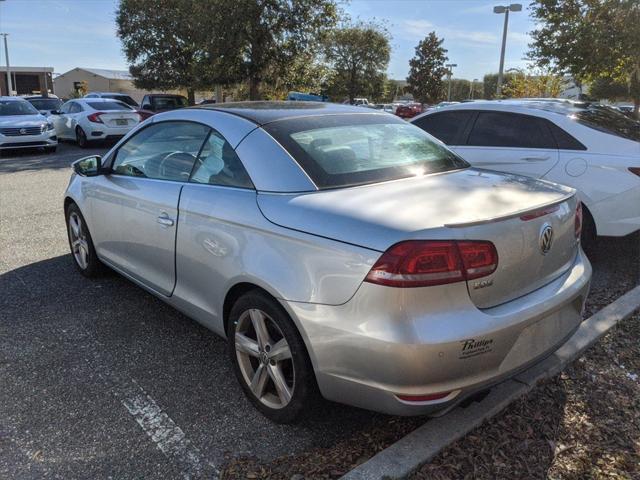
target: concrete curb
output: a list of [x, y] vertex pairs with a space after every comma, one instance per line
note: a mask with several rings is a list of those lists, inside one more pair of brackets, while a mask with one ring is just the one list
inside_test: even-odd
[[404, 478], [432, 459], [443, 449], [498, 413], [515, 400], [527, 393], [541, 381], [557, 374], [603, 336], [619, 322], [627, 318], [640, 308], [640, 285], [584, 321], [578, 329], [564, 345], [549, 357], [513, 378], [494, 387], [486, 398], [465, 408], [457, 408], [443, 417], [434, 418], [343, 476], [340, 480], [379, 480]]

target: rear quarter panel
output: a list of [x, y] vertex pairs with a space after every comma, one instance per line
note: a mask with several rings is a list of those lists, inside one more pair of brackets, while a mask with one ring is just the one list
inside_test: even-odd
[[208, 185], [184, 185], [180, 201], [176, 248], [176, 263], [177, 281], [173, 303], [218, 333], [224, 334], [222, 310], [226, 294], [236, 284], [248, 282], [263, 288], [277, 298], [289, 301], [336, 305], [345, 303], [353, 296], [371, 267], [380, 254], [374, 251], [276, 226], [263, 217], [256, 205], [256, 191]]

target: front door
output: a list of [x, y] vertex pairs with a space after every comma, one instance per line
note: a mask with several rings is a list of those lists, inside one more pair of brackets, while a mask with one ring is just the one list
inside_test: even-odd
[[120, 146], [112, 157], [111, 173], [97, 178], [88, 195], [93, 218], [94, 244], [100, 258], [154, 290], [164, 295], [171, 295], [176, 282], [175, 269], [175, 243], [178, 220], [178, 205], [182, 187], [188, 180], [196, 158], [209, 131], [207, 126], [190, 122], [167, 121], [156, 123], [142, 129]]

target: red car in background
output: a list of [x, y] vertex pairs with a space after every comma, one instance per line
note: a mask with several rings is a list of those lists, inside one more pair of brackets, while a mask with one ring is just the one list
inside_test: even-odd
[[418, 103], [411, 103], [398, 106], [395, 113], [398, 116], [404, 119], [412, 118], [417, 115], [423, 112], [423, 108], [422, 104]]

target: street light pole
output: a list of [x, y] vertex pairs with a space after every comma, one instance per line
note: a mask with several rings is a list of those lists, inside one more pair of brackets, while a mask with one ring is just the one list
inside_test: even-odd
[[522, 4], [511, 4], [508, 6], [495, 6], [493, 10], [496, 14], [505, 14], [502, 41], [500, 59], [497, 87], [497, 97], [500, 98], [502, 94], [503, 73], [504, 69], [504, 63], [509, 16], [510, 11], [513, 12], [518, 12], [522, 10]]
[[7, 85], [8, 95], [12, 97], [13, 91], [13, 84], [11, 75], [8, 48], [7, 39], [8, 33], [0, 33], [4, 38], [4, 44], [6, 63]]
[[469, 98], [472, 100], [474, 99], [474, 97], [475, 83], [479, 80], [477, 79], [473, 79], [471, 83], [470, 94]]
[[457, 67], [457, 64], [446, 64], [445, 67], [447, 67], [448, 71], [447, 70], [448, 90], [447, 101], [450, 102], [451, 100], [451, 89], [452, 73], [452, 69], [453, 67]]

